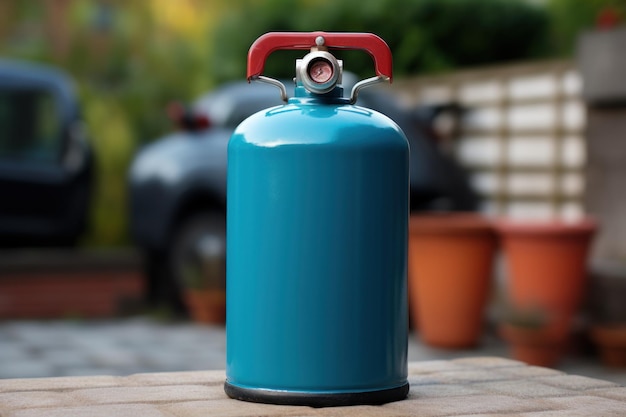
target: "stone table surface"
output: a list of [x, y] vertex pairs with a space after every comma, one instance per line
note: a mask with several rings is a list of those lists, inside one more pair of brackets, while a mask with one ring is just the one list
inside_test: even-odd
[[202, 371], [138, 374], [127, 376], [97, 376], [13, 379], [0, 380], [0, 417], [73, 417], [77, 416], [154, 417], [236, 416], [494, 416], [548, 417], [557, 416], [626, 416], [626, 388], [616, 383], [574, 375], [551, 369], [531, 366], [512, 360], [495, 357], [479, 357], [409, 363], [410, 393], [406, 400], [378, 406], [364, 406], [321, 408], [270, 405], [249, 403], [229, 399], [223, 392], [224, 371]]

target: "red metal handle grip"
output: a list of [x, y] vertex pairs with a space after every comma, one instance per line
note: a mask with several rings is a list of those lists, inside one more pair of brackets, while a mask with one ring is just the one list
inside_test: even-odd
[[329, 33], [318, 31], [309, 33], [295, 32], [270, 32], [263, 35], [256, 40], [249, 49], [247, 69], [247, 78], [250, 82], [251, 78], [262, 74], [266, 60], [270, 54], [277, 50], [307, 50], [316, 45], [316, 38], [322, 36], [325, 41], [324, 46], [330, 49], [341, 49], [364, 50], [374, 59], [376, 75], [387, 77], [391, 83], [392, 75], [392, 57], [390, 49], [383, 39], [373, 33]]

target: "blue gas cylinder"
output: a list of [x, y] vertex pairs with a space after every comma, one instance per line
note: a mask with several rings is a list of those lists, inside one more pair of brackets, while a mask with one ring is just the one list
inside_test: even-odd
[[231, 397], [249, 401], [320, 406], [381, 403], [403, 399], [407, 394], [407, 296], [406, 267], [409, 178], [409, 149], [406, 137], [394, 122], [380, 113], [351, 104], [360, 86], [355, 87], [352, 98], [344, 98], [340, 84], [342, 63], [327, 52], [334, 47], [364, 49], [374, 55], [378, 76], [360, 85], [391, 78], [391, 58], [371, 45], [387, 45], [374, 34], [314, 33], [269, 33], [258, 39], [249, 55], [249, 78], [259, 77], [250, 73], [250, 60], [263, 59], [274, 50], [312, 48], [310, 54], [298, 63], [295, 94], [286, 104], [258, 112], [240, 124], [228, 145], [227, 236], [227, 336], [226, 393]]

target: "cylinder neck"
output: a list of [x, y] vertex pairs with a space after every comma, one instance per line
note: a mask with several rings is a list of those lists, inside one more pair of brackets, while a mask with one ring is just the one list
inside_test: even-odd
[[349, 103], [349, 99], [344, 97], [343, 96], [343, 88], [339, 86], [336, 87], [328, 93], [320, 94], [311, 93], [302, 86], [296, 86], [293, 97], [289, 99], [289, 103], [334, 104], [342, 104]]

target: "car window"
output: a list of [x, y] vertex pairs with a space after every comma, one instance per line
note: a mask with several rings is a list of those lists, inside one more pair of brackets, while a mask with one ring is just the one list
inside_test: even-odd
[[28, 89], [0, 89], [0, 160], [11, 160], [42, 163], [56, 163], [59, 159], [61, 148], [61, 123], [55, 98], [52, 94], [44, 90]]

